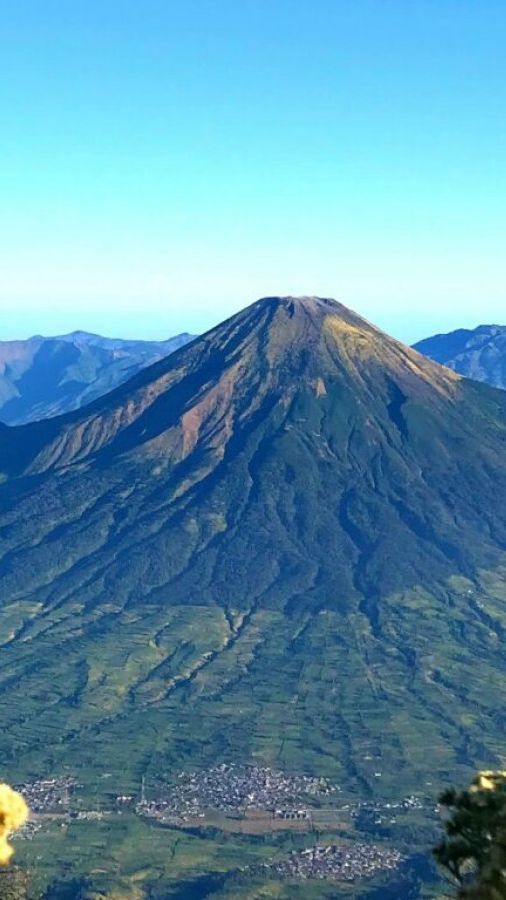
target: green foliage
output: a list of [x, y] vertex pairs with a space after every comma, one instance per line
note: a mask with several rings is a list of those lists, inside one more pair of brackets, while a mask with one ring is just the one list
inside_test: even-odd
[[476, 777], [469, 789], [460, 792], [450, 789], [441, 796], [440, 804], [451, 813], [446, 824], [446, 837], [434, 851], [437, 860], [454, 878], [460, 886], [458, 896], [475, 900], [503, 900], [506, 896], [506, 772], [484, 772]]
[[31, 880], [29, 874], [21, 868], [16, 866], [8, 869], [0, 869], [0, 900], [27, 900], [31, 899], [31, 893], [30, 888]]

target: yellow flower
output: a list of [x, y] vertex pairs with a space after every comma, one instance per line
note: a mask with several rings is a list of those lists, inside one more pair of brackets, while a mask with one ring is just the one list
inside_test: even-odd
[[478, 785], [481, 790], [493, 790], [495, 787], [494, 781], [487, 775], [483, 774], [478, 777]]
[[11, 833], [19, 828], [26, 822], [28, 815], [28, 808], [22, 795], [15, 791], [6, 784], [0, 783], [0, 865], [8, 865], [14, 851], [8, 840]]
[[470, 791], [471, 793], [475, 793], [479, 791], [491, 791], [506, 788], [506, 771], [500, 771], [484, 770], [478, 774], [471, 784]]

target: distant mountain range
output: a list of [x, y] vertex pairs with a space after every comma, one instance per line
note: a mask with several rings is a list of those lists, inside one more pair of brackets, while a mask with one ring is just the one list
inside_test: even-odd
[[423, 340], [414, 345], [415, 349], [432, 359], [447, 366], [462, 375], [506, 390], [506, 326], [490, 325], [482, 325], [472, 330], [461, 329], [445, 334], [440, 334]]
[[255, 761], [289, 770], [330, 776], [360, 797], [401, 797], [447, 781], [463, 782], [476, 765], [495, 766], [504, 757], [504, 662], [506, 571], [506, 393], [460, 377], [395, 341], [331, 299], [265, 298], [80, 411], [17, 428], [0, 427], [0, 636], [0, 756], [13, 778], [68, 771], [96, 790], [103, 772], [114, 773], [114, 792], [135, 793], [140, 777], [233, 761]]
[[125, 381], [141, 369], [166, 356], [194, 338], [188, 334], [182, 334], [168, 340], [157, 342], [111, 339], [80, 331], [57, 337], [36, 336], [27, 340], [0, 342], [0, 421], [12, 425], [56, 415], [76, 409], [106, 393]]
[[[77, 330], [71, 334], [54, 337], [35, 336], [26, 340], [0, 342], [0, 422], [11, 425], [23, 424], [79, 409], [122, 384], [142, 369], [165, 357], [194, 339], [193, 335], [184, 333], [164, 341], [147, 341], [112, 339]], [[425, 339], [413, 346], [419, 352], [467, 377], [506, 389], [506, 326], [484, 325], [472, 330], [463, 329]]]

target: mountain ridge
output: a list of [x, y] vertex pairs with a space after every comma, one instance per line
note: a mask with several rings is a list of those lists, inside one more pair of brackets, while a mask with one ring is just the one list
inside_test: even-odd
[[166, 341], [157, 342], [111, 339], [79, 331], [70, 334], [53, 337], [34, 336], [26, 340], [0, 342], [0, 419], [7, 424], [19, 424], [56, 415], [77, 408], [112, 389], [143, 367], [164, 356], [191, 340], [192, 336], [184, 333]]
[[506, 390], [506, 326], [494, 325], [481, 325], [473, 329], [459, 329], [449, 333], [434, 335], [415, 344], [414, 348], [428, 357], [450, 368], [461, 375]]

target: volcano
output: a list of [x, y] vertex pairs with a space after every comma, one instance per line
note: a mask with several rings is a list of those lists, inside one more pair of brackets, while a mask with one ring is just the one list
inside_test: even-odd
[[126, 790], [144, 773], [231, 761], [261, 760], [282, 768], [331, 776], [363, 794], [397, 795], [431, 781], [455, 780], [477, 765], [496, 763], [503, 750], [506, 611], [506, 393], [462, 378], [392, 339], [336, 301], [312, 297], [264, 298], [80, 411], [0, 432], [0, 600], [0, 750], [21, 775], [71, 768], [89, 781], [107, 769]]

